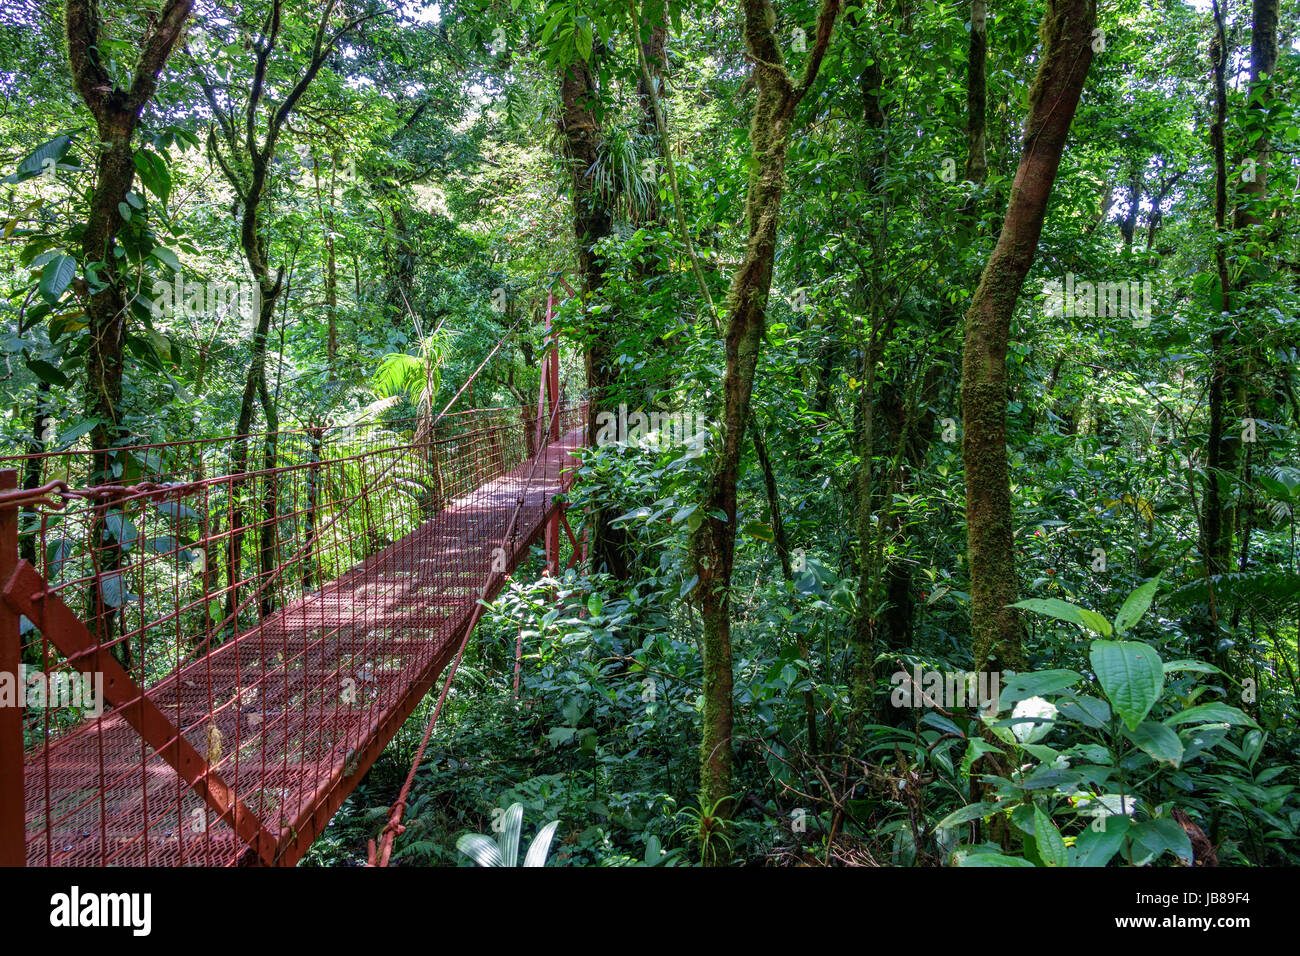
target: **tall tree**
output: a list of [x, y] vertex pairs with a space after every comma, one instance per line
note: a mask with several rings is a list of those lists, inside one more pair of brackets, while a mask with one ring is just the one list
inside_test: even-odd
[[736, 487], [758, 357], [766, 322], [766, 307], [772, 279], [789, 143], [795, 111], [816, 79], [840, 9], [839, 0], [822, 0], [815, 36], [798, 82], [787, 71], [776, 32], [776, 14], [769, 0], [744, 0], [744, 37], [758, 91], [750, 131], [750, 173], [745, 207], [748, 238], [743, 257], [733, 276], [726, 305], [725, 366], [722, 387], [721, 446], [712, 457], [703, 500], [704, 519], [693, 539], [693, 557], [703, 623], [704, 707], [701, 752], [701, 841], [706, 863], [718, 862], [714, 833], [731, 815], [733, 689], [730, 593], [736, 534], [737, 506]]
[[100, 145], [88, 220], [81, 240], [82, 268], [98, 277], [90, 286], [86, 302], [89, 342], [87, 353], [87, 415], [96, 421], [90, 440], [98, 453], [92, 460], [91, 484], [110, 478], [108, 449], [119, 439], [124, 361], [124, 337], [128, 314], [126, 285], [114, 243], [124, 220], [121, 214], [135, 175], [132, 142], [144, 107], [154, 94], [165, 62], [178, 41], [194, 0], [169, 0], [153, 18], [143, 38], [129, 89], [117, 86], [100, 52], [108, 37], [97, 0], [68, 0], [65, 9], [68, 51], [75, 87], [93, 116]]
[[[278, 145], [290, 116], [344, 35], [363, 22], [383, 14], [382, 9], [348, 19], [331, 32], [337, 0], [327, 0], [314, 27], [306, 65], [295, 75], [282, 101], [268, 101], [269, 74], [273, 55], [288, 45], [283, 36], [283, 0], [273, 0], [251, 47], [254, 54], [253, 73], [246, 94], [231, 84], [222, 96], [197, 59], [194, 70], [213, 115], [208, 137], [208, 148], [237, 197], [240, 214], [240, 245], [258, 290], [251, 354], [242, 391], [236, 433], [244, 439], [250, 432], [259, 405], [262, 409], [268, 437], [263, 447], [263, 467], [273, 468], [277, 459], [276, 436], [279, 426], [278, 410], [266, 380], [266, 357], [268, 334], [284, 281], [283, 266], [273, 271], [269, 253], [269, 238], [263, 217], [265, 200]], [[242, 535], [238, 530], [230, 535], [228, 561], [230, 586], [227, 597], [228, 615], [238, 606]], [[261, 575], [268, 578], [274, 566], [273, 523], [269, 520], [262, 526]], [[236, 444], [235, 474], [247, 471], [249, 450], [246, 439]], [[235, 528], [242, 528], [243, 514], [238, 503], [232, 513]], [[275, 514], [273, 495], [264, 504], [270, 516]], [[259, 603], [264, 614], [270, 612], [269, 597]]]
[[988, 261], [965, 318], [962, 371], [963, 458], [965, 469], [967, 542], [971, 588], [971, 628], [976, 669], [982, 669], [995, 659], [1001, 667], [1020, 667], [1023, 661], [1020, 623], [1013, 608], [1017, 593], [1013, 547], [1013, 523], [1006, 444], [1007, 384], [1006, 363], [1012, 318], [1025, 278], [1033, 262], [1052, 189], [1078, 102], [1092, 61], [1096, 15], [1095, 0], [1050, 0], [1040, 30], [1041, 50], [1039, 67], [1030, 91], [1029, 114], [1021, 138], [1021, 153], [999, 239]]
[[[573, 228], [577, 249], [578, 274], [584, 305], [600, 292], [605, 283], [605, 266], [595, 246], [612, 233], [612, 215], [593, 175], [605, 141], [601, 120], [600, 96], [591, 58], [577, 54], [561, 68], [561, 132], [569, 171]], [[587, 384], [591, 398], [588, 427], [594, 435], [597, 415], [607, 407], [617, 385], [617, 367], [613, 361], [616, 333], [606, 322], [586, 329], [584, 356]], [[629, 562], [627, 531], [613, 525], [609, 510], [601, 508], [594, 513], [590, 554], [595, 569], [603, 568], [620, 580], [628, 575]]]

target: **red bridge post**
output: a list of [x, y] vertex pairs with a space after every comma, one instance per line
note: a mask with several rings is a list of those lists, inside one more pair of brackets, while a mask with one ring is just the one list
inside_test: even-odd
[[[23, 710], [25, 686], [21, 678], [21, 648], [20, 615], [0, 600], [0, 681], [10, 681], [14, 699], [6, 701], [0, 688], [0, 866], [25, 866], [25, 837]], [[18, 504], [0, 507], [0, 588], [11, 578], [18, 560]], [[0, 472], [0, 492], [13, 491], [17, 486], [17, 470], [7, 469]]]

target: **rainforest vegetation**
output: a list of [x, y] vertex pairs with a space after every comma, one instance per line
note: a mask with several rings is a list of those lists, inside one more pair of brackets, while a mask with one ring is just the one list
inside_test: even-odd
[[[557, 570], [536, 547], [480, 618], [390, 837], [394, 866], [511, 864], [541, 831], [528, 862], [556, 866], [1256, 866], [1300, 864], [1300, 236], [1300, 7], [1270, 0], [535, 0], [3, 0], [0, 28], [0, 455], [77, 452], [60, 477], [78, 488], [133, 478], [122, 447], [356, 426], [402, 431], [440, 409], [537, 408], [549, 342], [557, 341], [563, 395], [590, 403]], [[435, 685], [306, 854], [302, 866], [359, 866], [384, 829], [439, 696]], [[275, 441], [242, 441], [228, 468], [278, 464]]]

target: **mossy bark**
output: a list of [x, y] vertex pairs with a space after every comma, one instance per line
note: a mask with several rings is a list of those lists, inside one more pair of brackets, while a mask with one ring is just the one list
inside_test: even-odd
[[[599, 94], [591, 62], [578, 58], [562, 70], [560, 91], [561, 101], [560, 133], [569, 170], [573, 225], [581, 296], [586, 303], [599, 293], [605, 282], [604, 264], [594, 247], [613, 232], [610, 211], [602, 200], [591, 172], [603, 148], [604, 136], [599, 117]], [[584, 364], [590, 402], [587, 426], [591, 435], [596, 433], [597, 415], [617, 405], [618, 374], [614, 361], [616, 346], [608, 326], [589, 325], [585, 330]], [[606, 570], [619, 580], [627, 579], [632, 561], [632, 551], [627, 531], [612, 525], [610, 509], [600, 508], [592, 514], [591, 559], [593, 569]]]
[[99, 58], [104, 24], [94, 0], [68, 0], [64, 11], [69, 56], [75, 87], [94, 119], [100, 147], [95, 161], [96, 175], [90, 202], [90, 213], [81, 239], [82, 268], [98, 267], [100, 284], [84, 294], [89, 342], [87, 350], [86, 415], [98, 422], [90, 434], [93, 450], [90, 484], [108, 481], [111, 475], [108, 449], [122, 436], [120, 427], [125, 334], [128, 317], [126, 280], [119, 272], [115, 249], [117, 234], [124, 224], [120, 212], [134, 179], [132, 140], [145, 104], [152, 98], [165, 62], [178, 40], [194, 0], [169, 0], [155, 16], [141, 43], [141, 51], [129, 89], [118, 88]]
[[1022, 150], [1001, 232], [966, 315], [962, 370], [963, 458], [965, 467], [967, 532], [971, 585], [971, 619], [973, 652], [977, 670], [996, 662], [999, 667], [1020, 669], [1023, 664], [1020, 621], [1011, 607], [1017, 595], [1013, 546], [1013, 524], [1006, 440], [1007, 383], [1006, 364], [1012, 316], [1025, 278], [1033, 262], [1048, 203], [1070, 127], [1092, 59], [1096, 10], [1093, 0], [1051, 0], [1040, 31], [1042, 47], [1039, 69], [1030, 91], [1030, 112], [1022, 135]]
[[744, 35], [758, 92], [750, 132], [751, 169], [746, 202], [747, 242], [742, 260], [733, 276], [728, 296], [719, 445], [713, 450], [702, 503], [706, 517], [695, 534], [692, 549], [703, 628], [704, 711], [701, 747], [701, 859], [707, 864], [726, 862], [719, 854], [720, 842], [712, 838], [731, 816], [733, 698], [732, 647], [729, 613], [737, 512], [736, 487], [757, 362], [765, 326], [765, 310], [772, 279], [792, 119], [796, 108], [817, 74], [839, 11], [839, 0], [824, 0], [801, 81], [796, 83], [786, 71], [776, 33], [776, 17], [769, 0], [744, 0]]

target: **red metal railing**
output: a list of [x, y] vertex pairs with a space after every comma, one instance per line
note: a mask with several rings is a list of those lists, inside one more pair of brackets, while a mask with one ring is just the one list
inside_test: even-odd
[[[287, 864], [298, 859], [453, 656], [485, 588], [514, 567], [559, 509], [553, 498], [569, 486], [570, 453], [582, 440], [586, 406], [564, 405], [544, 424], [528, 409], [492, 409], [445, 415], [433, 429], [411, 422], [348, 428], [326, 428], [115, 449], [110, 461], [112, 484], [76, 489], [93, 472], [86, 451], [6, 458], [0, 490], [0, 680], [7, 674], [25, 706], [5, 706], [0, 686], [0, 863], [43, 865]], [[106, 703], [101, 716], [86, 713], [96, 696], [82, 674], [98, 675]]]

